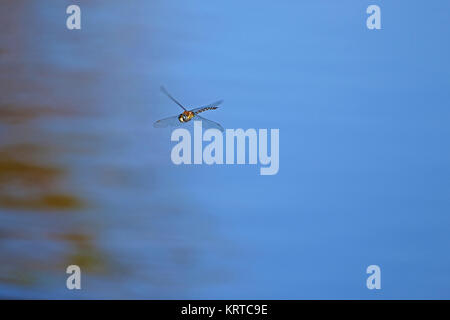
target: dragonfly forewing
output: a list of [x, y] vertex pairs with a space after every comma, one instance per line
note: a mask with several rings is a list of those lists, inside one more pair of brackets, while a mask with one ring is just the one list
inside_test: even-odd
[[179, 120], [178, 121], [178, 116], [174, 116], [166, 118], [157, 121], [152, 125], [156, 128], [164, 128], [170, 126], [180, 126], [181, 124]]

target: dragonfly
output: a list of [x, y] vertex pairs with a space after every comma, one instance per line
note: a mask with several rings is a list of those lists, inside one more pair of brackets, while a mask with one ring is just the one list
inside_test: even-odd
[[170, 126], [179, 126], [192, 120], [196, 120], [201, 121], [204, 128], [214, 128], [219, 130], [223, 132], [224, 131], [223, 127], [219, 124], [213, 121], [203, 118], [198, 114], [209, 110], [213, 110], [217, 109], [219, 105], [224, 101], [220, 100], [204, 106], [190, 110], [186, 108], [179, 102], [163, 87], [161, 87], [161, 91], [170, 99], [183, 109], [182, 113], [178, 115], [166, 118], [159, 120], [154, 123], [154, 127], [159, 128], [164, 128]]

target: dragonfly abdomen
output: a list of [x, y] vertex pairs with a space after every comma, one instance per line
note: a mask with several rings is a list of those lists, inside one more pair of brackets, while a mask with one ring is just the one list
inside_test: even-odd
[[204, 108], [203, 108], [195, 112], [195, 114], [196, 114], [209, 110], [214, 110], [218, 108], [219, 107], [206, 107]]

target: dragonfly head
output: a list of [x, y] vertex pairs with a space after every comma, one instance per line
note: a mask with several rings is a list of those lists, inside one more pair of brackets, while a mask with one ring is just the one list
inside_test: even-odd
[[191, 111], [184, 111], [183, 113], [178, 116], [179, 121], [182, 122], [187, 122], [191, 120], [194, 116], [195, 114]]
[[183, 113], [181, 114], [180, 114], [178, 118], [180, 122], [186, 122], [188, 121], [188, 117]]

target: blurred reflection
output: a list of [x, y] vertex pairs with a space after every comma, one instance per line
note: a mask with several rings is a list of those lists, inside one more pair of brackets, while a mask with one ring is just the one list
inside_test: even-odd
[[[151, 132], [149, 108], [153, 97], [136, 90], [143, 76], [126, 54], [139, 51], [141, 45], [114, 31], [124, 30], [136, 34], [146, 32], [129, 25], [134, 19], [125, 15], [116, 19], [113, 26], [104, 23], [108, 18], [92, 5], [91, 16], [99, 15], [90, 32], [68, 34], [61, 19], [65, 10], [64, 3], [55, 6], [54, 2], [8, 1], [0, 3], [0, 18], [3, 24], [0, 40], [0, 253], [0, 297], [39, 298], [87, 297], [92, 298], [167, 298], [184, 293], [193, 282], [183, 280], [194, 274], [204, 274], [204, 270], [194, 269], [194, 261], [201, 250], [198, 245], [204, 235], [195, 230], [194, 216], [189, 216], [173, 207], [155, 187], [156, 171], [161, 164], [149, 156], [149, 150], [157, 153], [157, 145], [149, 146]], [[71, 264], [80, 265], [85, 289], [75, 293], [65, 289], [66, 267]], [[129, 51], [120, 49], [123, 40], [136, 48]], [[83, 4], [84, 11], [91, 5]], [[135, 109], [129, 112], [131, 102]]]

